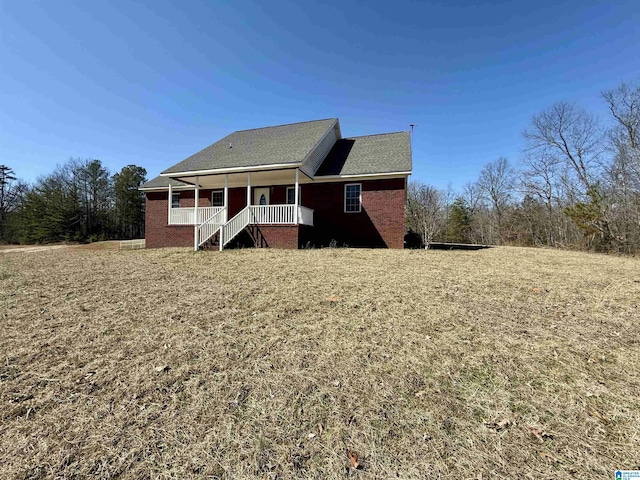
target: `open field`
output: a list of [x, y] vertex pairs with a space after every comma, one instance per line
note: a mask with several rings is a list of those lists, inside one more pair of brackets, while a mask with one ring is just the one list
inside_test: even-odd
[[[496, 248], [482, 251], [252, 250], [195, 253], [185, 250], [123, 251], [73, 249], [0, 256], [0, 478], [309, 478], [612, 479], [615, 468], [640, 469], [640, 260], [581, 253], [515, 248]], [[357, 470], [347, 455], [347, 450], [358, 452]]]
[[144, 240], [125, 240], [123, 241], [115, 240], [95, 242], [85, 244], [73, 243], [50, 244], [42, 245], [0, 245], [0, 254], [29, 253], [68, 249], [81, 250], [128, 250], [144, 248]]

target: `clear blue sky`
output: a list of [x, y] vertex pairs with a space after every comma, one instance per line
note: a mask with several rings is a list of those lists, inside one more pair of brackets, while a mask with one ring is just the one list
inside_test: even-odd
[[19, 177], [31, 181], [72, 157], [99, 158], [113, 172], [130, 163], [145, 167], [150, 177], [235, 130], [339, 116], [344, 136], [350, 136], [408, 130], [411, 123], [418, 124], [413, 139], [414, 178], [443, 188], [450, 182], [455, 189], [476, 178], [484, 163], [504, 155], [516, 164], [522, 147], [521, 134], [533, 115], [558, 100], [573, 100], [603, 117], [607, 114], [599, 97], [601, 90], [640, 80], [640, 4], [639, 0], [503, 1], [416, 1], [310, 2], [190, 0], [174, 1], [66, 1], [0, 0], [0, 162], [11, 166]]

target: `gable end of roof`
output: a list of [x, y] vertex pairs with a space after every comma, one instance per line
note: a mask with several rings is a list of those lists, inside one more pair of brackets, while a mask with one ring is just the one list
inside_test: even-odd
[[335, 176], [350, 176], [384, 174], [411, 174], [412, 166], [411, 141], [409, 132], [389, 133], [345, 138], [338, 140], [316, 172], [316, 177]]

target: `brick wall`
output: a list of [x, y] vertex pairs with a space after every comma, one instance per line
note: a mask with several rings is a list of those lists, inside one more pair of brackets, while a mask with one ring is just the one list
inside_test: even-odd
[[[146, 197], [145, 230], [146, 248], [174, 247], [186, 247], [193, 246], [193, 226], [175, 225], [167, 225], [168, 215], [168, 194], [165, 192], [147, 192]], [[181, 206], [189, 206], [188, 204], [183, 205], [183, 200], [187, 201], [186, 196], [187, 192], [181, 192]], [[191, 191], [190, 206], [194, 204], [194, 195]], [[202, 198], [201, 206], [210, 206], [202, 204], [207, 200]]]
[[362, 209], [372, 222], [388, 248], [404, 249], [405, 219], [405, 204], [406, 196], [404, 179], [390, 179], [388, 180], [378, 180], [362, 182]]
[[[302, 185], [301, 204], [314, 210], [314, 227], [296, 226], [259, 226], [263, 245], [279, 248], [295, 248], [309, 244], [316, 247], [327, 246], [334, 240], [341, 246], [404, 248], [404, 228], [405, 178], [367, 181], [356, 182], [315, 183]], [[148, 248], [175, 246], [189, 247], [193, 245], [193, 226], [167, 226], [167, 192], [148, 192], [146, 199], [146, 242]], [[348, 183], [360, 183], [362, 187], [362, 211], [358, 213], [344, 213], [344, 186]], [[230, 188], [229, 195], [229, 220], [246, 205], [246, 188]], [[273, 186], [270, 191], [271, 204], [281, 204], [286, 202], [286, 186]], [[181, 192], [180, 207], [190, 207], [194, 206], [194, 191], [185, 191]], [[210, 206], [211, 195], [209, 190], [202, 190], [198, 206]]]
[[[303, 205], [314, 209], [314, 232], [304, 233], [303, 245], [308, 241], [317, 247], [329, 245], [334, 240], [340, 245], [369, 247], [404, 248], [404, 224], [405, 178], [399, 179], [372, 180], [345, 182], [304, 184], [302, 188]], [[362, 187], [362, 211], [357, 213], [344, 213], [344, 188], [347, 183], [360, 183]]]
[[273, 248], [294, 249], [298, 249], [299, 233], [299, 227], [295, 225], [263, 225], [259, 226], [250, 226], [249, 228], [253, 237], [256, 239], [256, 246]]
[[[194, 207], [195, 191], [191, 190], [192, 191], [187, 191], [173, 192], [176, 193], [180, 193], [180, 208]], [[211, 190], [200, 190], [199, 195], [198, 207], [211, 207]], [[168, 198], [168, 193], [161, 193], [167, 198]]]

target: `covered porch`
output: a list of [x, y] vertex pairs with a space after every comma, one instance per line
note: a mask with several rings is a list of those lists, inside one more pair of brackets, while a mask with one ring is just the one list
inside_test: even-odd
[[[297, 206], [297, 220], [295, 214], [296, 206], [292, 204], [276, 204], [272, 205], [250, 205], [251, 219], [251, 224], [276, 225], [284, 224], [289, 225], [306, 225], [313, 226], [313, 210], [301, 205]], [[178, 207], [169, 209], [168, 222], [169, 225], [200, 225], [227, 208], [226, 207]], [[197, 218], [196, 222], [193, 218]]]
[[182, 206], [179, 193], [185, 189], [174, 189], [169, 183], [167, 221], [168, 225], [194, 225], [194, 250], [215, 236], [221, 249], [248, 225], [304, 225], [313, 226], [313, 211], [301, 204], [301, 179], [304, 175], [297, 169], [288, 169], [204, 175], [182, 176], [176, 179], [193, 185], [193, 206]]

